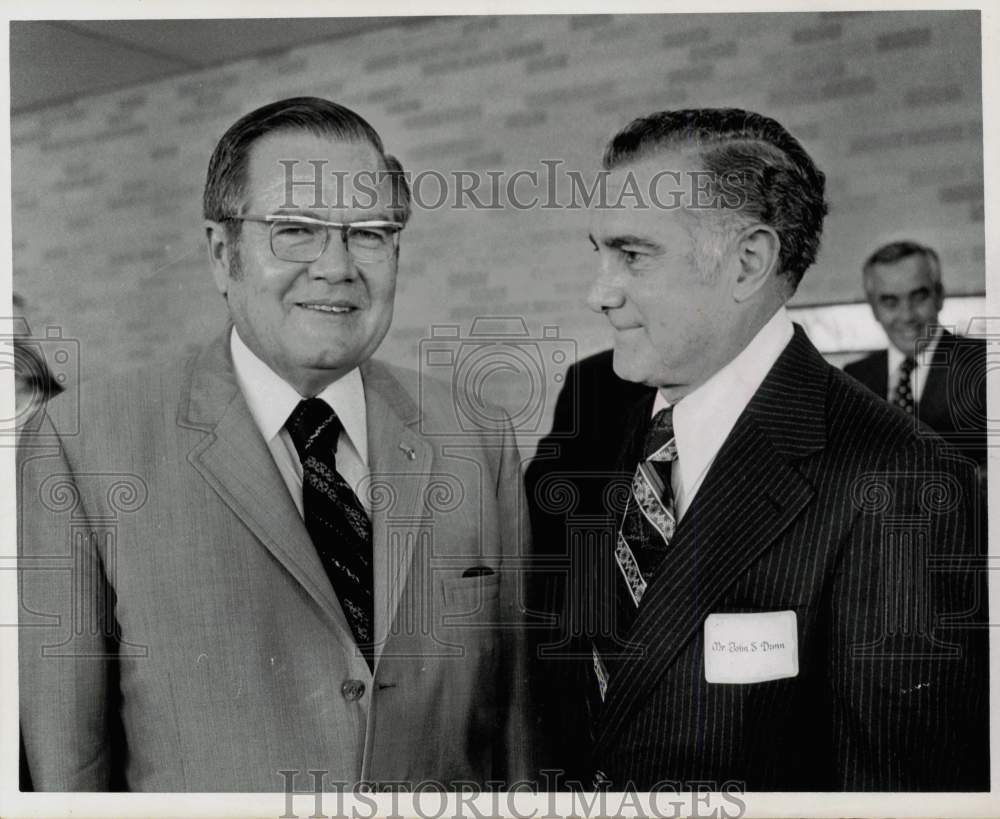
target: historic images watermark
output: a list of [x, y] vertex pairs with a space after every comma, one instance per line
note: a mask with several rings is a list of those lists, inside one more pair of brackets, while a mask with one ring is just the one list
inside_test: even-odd
[[[421, 413], [420, 431], [427, 436], [478, 436], [500, 429], [503, 422], [508, 419], [519, 439], [546, 435], [546, 423], [562, 388], [566, 368], [577, 361], [577, 345], [574, 339], [561, 337], [558, 326], [545, 326], [539, 335], [530, 334], [526, 318], [519, 316], [484, 316], [475, 318], [467, 334], [457, 324], [433, 325], [429, 336], [419, 340], [420, 401], [423, 406], [427, 377], [450, 388], [453, 412], [442, 419], [432, 413]], [[502, 411], [496, 397], [502, 395], [508, 399]]]
[[745, 203], [746, 178], [751, 172], [736, 170], [720, 174], [712, 171], [663, 168], [648, 180], [640, 181], [631, 170], [621, 172], [611, 185], [611, 170], [583, 171], [564, 167], [566, 163], [559, 159], [541, 159], [538, 167], [512, 170], [451, 170], [445, 173], [431, 168], [415, 172], [384, 169], [352, 172], [328, 168], [327, 160], [282, 159], [284, 194], [282, 210], [372, 209], [380, 203], [398, 211], [409, 205], [424, 210], [452, 209], [457, 210], [549, 210], [651, 208], [666, 210], [739, 210]]
[[[60, 390], [79, 382], [80, 366], [80, 344], [78, 339], [65, 337], [61, 327], [48, 325], [42, 333], [34, 334], [23, 316], [0, 317], [0, 370], [13, 370], [15, 386], [15, 411], [12, 417], [0, 417], [0, 446], [14, 446], [17, 441], [22, 447], [52, 445], [56, 440], [54, 433], [40, 431], [39, 426], [41, 409], [54, 390]], [[62, 400], [73, 409], [66, 415], [67, 423], [59, 433], [64, 437], [78, 434], [80, 428], [79, 417], [79, 402], [75, 390], [69, 390]]]
[[566, 815], [586, 819], [591, 817], [618, 816], [654, 819], [677, 819], [683, 816], [704, 819], [740, 819], [746, 813], [745, 784], [740, 781], [689, 781], [663, 780], [642, 793], [629, 781], [616, 791], [586, 788], [578, 781], [565, 780], [563, 770], [542, 769], [540, 782], [519, 781], [515, 782], [487, 781], [484, 786], [470, 781], [441, 782], [436, 780], [365, 782], [330, 782], [326, 770], [278, 770], [284, 787], [284, 811], [276, 819], [374, 819], [377, 815], [389, 819], [402, 819], [406, 816], [422, 819], [441, 819], [446, 816], [456, 819], [485, 819], [496, 816], [509, 816], [515, 819], [557, 819]]

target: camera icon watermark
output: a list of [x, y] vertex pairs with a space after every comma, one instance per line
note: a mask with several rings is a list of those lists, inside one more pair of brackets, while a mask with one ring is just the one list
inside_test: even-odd
[[75, 387], [79, 380], [80, 367], [79, 340], [64, 337], [60, 327], [48, 326], [43, 334], [33, 335], [24, 317], [0, 318], [0, 369], [13, 370], [15, 386], [15, 410], [13, 416], [0, 417], [0, 446], [14, 444], [15, 436], [19, 437], [21, 445], [51, 443], [51, 436], [39, 431], [42, 407], [50, 399], [65, 390], [67, 394], [60, 400], [70, 402], [70, 411], [66, 413], [59, 433], [63, 435], [74, 435], [79, 433], [79, 404]]
[[[542, 436], [564, 382], [566, 369], [577, 360], [577, 346], [574, 340], [560, 337], [558, 326], [544, 326], [539, 336], [531, 336], [524, 318], [499, 316], [475, 318], [468, 334], [463, 334], [460, 325], [433, 325], [430, 337], [419, 342], [421, 431], [425, 435], [476, 435], [498, 431], [508, 416], [519, 438]], [[441, 384], [451, 392], [443, 403], [439, 399]]]

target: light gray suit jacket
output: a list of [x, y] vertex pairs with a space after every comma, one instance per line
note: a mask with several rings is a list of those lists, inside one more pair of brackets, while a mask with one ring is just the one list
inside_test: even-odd
[[[449, 391], [414, 374], [371, 361], [362, 367], [367, 409], [374, 539], [376, 666], [372, 676], [355, 643], [311, 540], [234, 379], [226, 332], [188, 362], [79, 387], [79, 433], [60, 437], [56, 430], [76, 428], [76, 403], [63, 397], [51, 403], [44, 428], [20, 446], [18, 479], [21, 564], [20, 691], [22, 732], [33, 783], [37, 790], [282, 791], [292, 770], [296, 789], [312, 790], [311, 770], [326, 771], [325, 788], [366, 782], [435, 780], [444, 783], [520, 778], [529, 767], [519, 560], [528, 547], [518, 455], [509, 423], [482, 434], [459, 435]], [[450, 427], [456, 434], [422, 434]]]

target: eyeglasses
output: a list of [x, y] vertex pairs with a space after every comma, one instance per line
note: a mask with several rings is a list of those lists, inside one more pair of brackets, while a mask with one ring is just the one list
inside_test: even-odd
[[398, 236], [404, 225], [398, 222], [382, 220], [359, 221], [350, 223], [333, 222], [302, 216], [269, 215], [265, 216], [241, 216], [227, 217], [232, 221], [258, 222], [270, 225], [270, 247], [276, 257], [284, 261], [310, 263], [319, 259], [329, 244], [331, 228], [339, 230], [344, 245], [353, 259], [365, 262], [381, 262], [391, 258], [398, 246]]

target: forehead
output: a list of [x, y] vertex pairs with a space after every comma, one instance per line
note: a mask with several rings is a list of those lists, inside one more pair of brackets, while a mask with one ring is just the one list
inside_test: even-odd
[[607, 179], [607, 196], [592, 209], [591, 220], [593, 236], [605, 239], [623, 236], [634, 236], [667, 241], [681, 233], [689, 234], [693, 218], [688, 206], [692, 203], [691, 190], [698, 178], [692, 172], [697, 170], [697, 165], [692, 156], [673, 150], [664, 150], [638, 161], [618, 166], [609, 172]]
[[372, 193], [362, 196], [366, 184], [369, 190], [375, 187], [375, 174], [381, 168], [378, 153], [367, 143], [345, 141], [300, 130], [290, 130], [267, 135], [255, 142], [250, 150], [247, 168], [247, 203], [252, 208], [296, 207], [315, 211], [317, 202], [335, 210], [342, 202], [350, 203], [353, 197], [369, 200]]
[[925, 257], [919, 254], [913, 254], [890, 264], [875, 264], [870, 268], [869, 279], [869, 289], [874, 292], [904, 294], [925, 287], [932, 288], [934, 284], [929, 263]]

